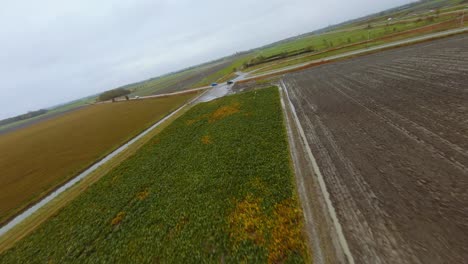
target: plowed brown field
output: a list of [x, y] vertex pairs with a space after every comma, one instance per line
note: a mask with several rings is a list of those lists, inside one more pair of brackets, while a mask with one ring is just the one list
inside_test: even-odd
[[309, 144], [325, 181], [355, 263], [465, 263], [468, 259], [468, 34], [383, 52], [342, 62], [324, 65], [303, 71], [286, 75], [283, 81], [295, 108]]

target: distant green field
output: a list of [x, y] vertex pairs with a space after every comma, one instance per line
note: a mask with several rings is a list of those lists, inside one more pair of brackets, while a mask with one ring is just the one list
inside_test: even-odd
[[241, 70], [242, 66], [244, 62], [249, 60], [251, 58], [247, 56], [241, 56], [238, 58], [225, 68], [210, 75], [200, 81], [196, 84], [193, 86], [203, 86], [208, 85], [213, 82], [219, 81], [220, 80], [224, 80], [224, 77], [229, 75], [236, 71], [233, 69], [240, 70]]
[[379, 45], [394, 41], [459, 27], [460, 25], [458, 21], [459, 13], [443, 15], [429, 19], [413, 19], [412, 21], [398, 22], [391, 24], [372, 27], [368, 29], [359, 28], [346, 31], [335, 31], [328, 33], [307, 37], [284, 43], [262, 50], [257, 53], [266, 57], [285, 52], [293, 53], [306, 47], [312, 47], [317, 51], [305, 53], [297, 56], [287, 57], [255, 65], [243, 70], [245, 71], [259, 73], [265, 72], [297, 64], [315, 60], [351, 51]]
[[56, 215], [0, 256], [0, 263], [239, 263], [303, 263], [309, 261], [302, 230], [303, 226], [302, 213], [298, 205], [278, 90], [274, 87], [262, 90], [231, 96], [195, 106], [152, 139], [136, 153], [98, 181]]
[[[280, 69], [289, 66], [312, 61], [321, 59], [323, 58], [340, 54], [347, 52], [363, 49], [388, 43], [388, 42], [401, 40], [422, 35], [425, 33], [418, 33], [416, 32], [394, 37], [390, 39], [379, 39], [373, 40], [368, 43], [360, 44], [348, 47], [345, 46], [341, 48], [321, 53], [315, 54], [311, 54], [307, 56], [302, 56], [295, 58], [275, 62], [261, 65], [252, 68], [251, 70], [260, 69], [254, 72], [257, 74], [267, 72], [273, 70]], [[441, 31], [447, 29], [453, 28], [452, 24], [447, 26], [437, 29], [436, 28], [433, 32]]]
[[215, 76], [219, 71], [220, 75], [233, 69], [229, 67], [234, 59], [230, 58], [196, 67], [180, 72], [160, 77], [124, 87], [133, 91], [132, 96], [140, 96], [151, 95], [160, 92], [166, 93], [184, 90], [190, 88], [194, 88], [206, 85], [202, 80], [210, 82], [216, 81]]
[[129, 86], [127, 89], [136, 90], [131, 94], [134, 96], [144, 96], [153, 94], [158, 91], [168, 87], [175, 84], [183, 79], [188, 77], [196, 72], [196, 69], [193, 69], [185, 71], [179, 73], [167, 75], [162, 77], [151, 80], [145, 81], [145, 82]]
[[[242, 71], [249, 72], [268, 66], [264, 71], [282, 67], [276, 62], [287, 60], [296, 56], [304, 57], [309, 56], [316, 58], [326, 57], [328, 54], [314, 55], [323, 51], [332, 50], [331, 54], [336, 54], [356, 49], [354, 48], [344, 48], [340, 51], [334, 50], [338, 47], [343, 47], [354, 44], [359, 47], [358, 43], [371, 41], [370, 46], [385, 42], [376, 39], [426, 27], [427, 26], [436, 25], [443, 22], [452, 21], [459, 19], [461, 13], [447, 13], [447, 12], [460, 10], [464, 8], [463, 0], [433, 0], [422, 3], [418, 3], [403, 9], [395, 9], [391, 11], [372, 16], [366, 19], [340, 25], [332, 30], [318, 34], [311, 34], [259, 48], [244, 56], [242, 60], [237, 60], [237, 65], [240, 66], [245, 62], [252, 64], [242, 68]], [[291, 65], [295, 62], [285, 62], [281, 65]], [[406, 37], [416, 36], [418, 34], [408, 34]], [[392, 41], [399, 38], [395, 37], [387, 41]], [[392, 21], [387, 19], [392, 17]]]
[[370, 29], [359, 29], [348, 31], [331, 32], [331, 33], [310, 36], [262, 50], [258, 54], [266, 57], [281, 53], [282, 52], [290, 52], [308, 47], [312, 47], [317, 50], [321, 50], [335, 46], [363, 41], [374, 38], [420, 27], [454, 18], [456, 16], [446, 16], [437, 18], [432, 21], [424, 19], [418, 22], [390, 23], [388, 25], [383, 25], [375, 27], [371, 27]]

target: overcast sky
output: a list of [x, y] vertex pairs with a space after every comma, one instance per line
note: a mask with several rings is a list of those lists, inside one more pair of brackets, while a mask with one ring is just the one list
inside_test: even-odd
[[138, 81], [228, 55], [235, 52], [249, 49], [347, 20], [411, 2], [411, 0], [252, 0], [225, 1], [213, 0], [175, 0], [171, 1], [157, 0], [81, 0], [77, 1], [49, 0], [37, 1], [9, 0], [1, 2], [0, 15], [0, 119], [66, 102], [126, 84]]

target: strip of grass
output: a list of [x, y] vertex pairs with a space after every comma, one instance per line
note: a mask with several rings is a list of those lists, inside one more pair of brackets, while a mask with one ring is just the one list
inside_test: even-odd
[[232, 96], [195, 106], [145, 145], [133, 156], [113, 170], [30, 235], [0, 256], [0, 263], [52, 262], [57, 263], [145, 263], [162, 262], [167, 263], [244, 262], [284, 262], [301, 263], [308, 260], [302, 233], [302, 214], [297, 205], [279, 96], [276, 87]]
[[194, 94], [185, 94], [171, 97], [105, 104], [93, 105], [6, 134], [0, 135], [0, 147], [2, 154], [0, 158], [0, 224], [32, 203], [36, 201], [86, 168], [167, 114], [194, 96]]

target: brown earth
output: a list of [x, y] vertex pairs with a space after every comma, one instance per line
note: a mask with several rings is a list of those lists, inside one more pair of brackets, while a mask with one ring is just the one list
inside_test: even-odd
[[36, 117], [37, 118], [30, 119], [20, 124], [14, 125], [10, 127], [0, 129], [0, 135], [12, 132], [21, 129], [28, 127], [28, 126], [36, 124], [41, 122], [55, 118], [63, 115], [80, 109], [86, 107], [86, 105], [82, 106], [80, 106], [76, 108], [70, 109], [62, 112], [58, 112], [51, 114], [44, 115]]
[[[324, 180], [355, 263], [465, 263], [468, 258], [468, 53], [468, 35], [458, 36], [424, 43], [316, 67], [307, 70], [286, 75], [284, 81], [308, 142]], [[304, 186], [314, 190], [317, 186]]]

